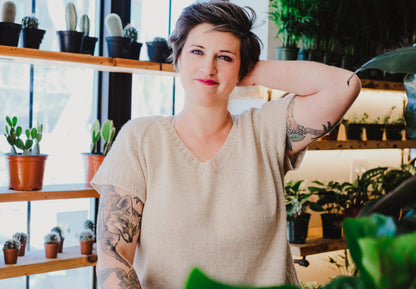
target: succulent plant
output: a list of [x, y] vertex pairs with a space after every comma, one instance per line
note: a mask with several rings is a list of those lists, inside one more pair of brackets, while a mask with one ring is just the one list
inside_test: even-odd
[[110, 13], [112, 14], [107, 15], [105, 19], [105, 26], [107, 29], [110, 35], [110, 36], [121, 37], [123, 36], [123, 31], [121, 19], [119, 15], [115, 13]]
[[8, 240], [4, 243], [3, 248], [4, 249], [19, 249], [20, 247], [20, 243], [18, 239], [17, 239], [12, 238]]
[[89, 229], [93, 231], [94, 229], [94, 222], [90, 220], [86, 220], [83, 224], [83, 228], [85, 229]]
[[61, 227], [57, 226], [53, 227], [51, 230], [51, 232], [55, 232], [58, 233], [59, 237], [62, 238], [63, 236], [62, 230]]
[[66, 29], [70, 31], [74, 31], [76, 30], [77, 22], [77, 14], [75, 5], [71, 2], [67, 3], [65, 12], [66, 20]]
[[153, 42], [167, 42], [167, 40], [166, 39], [162, 37], [156, 36], [155, 38], [154, 36]]
[[90, 21], [88, 15], [85, 14], [81, 16], [80, 21], [80, 27], [82, 33], [83, 31], [84, 35], [88, 36], [90, 31]]
[[90, 229], [85, 229], [81, 231], [80, 236], [80, 241], [90, 241], [94, 240], [94, 234], [92, 230]]
[[92, 142], [90, 148], [90, 153], [93, 154], [99, 154], [98, 146], [98, 142], [101, 135], [104, 142], [103, 153], [101, 154], [106, 155], [107, 155], [112, 145], [115, 135], [116, 130], [115, 128], [112, 120], [106, 120], [103, 125], [101, 129], [100, 128], [100, 123], [98, 119], [93, 123], [93, 125], [91, 130], [92, 138]]
[[15, 239], [19, 240], [19, 242], [26, 242], [27, 240], [27, 234], [23, 232], [15, 232], [17, 233], [13, 234], [12, 238]]
[[6, 116], [6, 120], [7, 124], [5, 128], [6, 131], [5, 136], [8, 142], [11, 146], [11, 154], [17, 154], [16, 147], [22, 150], [24, 155], [36, 155], [40, 154], [40, 149], [39, 144], [42, 138], [43, 125], [38, 123], [36, 128], [26, 129], [25, 133], [26, 137], [25, 143], [20, 137], [23, 131], [22, 127], [17, 126], [17, 117], [15, 116], [12, 117]]
[[137, 41], [138, 37], [138, 30], [134, 27], [129, 24], [125, 26], [124, 31], [124, 37], [129, 38], [135, 41]]
[[7, 1], [3, 3], [2, 10], [2, 16], [1, 21], [4, 22], [9, 22], [13, 23], [15, 20], [16, 10], [16, 6], [14, 2], [12, 1]]
[[60, 237], [59, 233], [55, 231], [52, 231], [50, 232], [44, 236], [44, 243], [49, 244], [55, 244], [59, 243], [61, 238]]
[[22, 28], [32, 28], [37, 29], [39, 24], [39, 22], [37, 18], [33, 15], [31, 16], [26, 16], [21, 20]]

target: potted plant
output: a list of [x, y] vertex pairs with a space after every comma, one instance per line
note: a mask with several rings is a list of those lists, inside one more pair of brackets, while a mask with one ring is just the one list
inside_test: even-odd
[[114, 13], [110, 13], [112, 14], [107, 15], [105, 19], [105, 26], [110, 35], [111, 36], [104, 37], [107, 43], [108, 53], [109, 57], [129, 58], [131, 39], [132, 38], [124, 37], [124, 33], [122, 24], [120, 16]]
[[59, 247], [60, 242], [60, 238], [59, 234], [55, 231], [52, 231], [47, 234], [44, 237], [45, 257], [48, 258], [57, 258]]
[[[86, 174], [86, 185], [91, 187], [90, 181], [98, 170], [105, 157], [111, 148], [112, 144], [114, 140], [116, 130], [112, 120], [106, 120], [101, 128], [98, 118], [92, 125], [91, 134], [91, 138], [90, 153], [83, 153], [84, 162], [84, 166]], [[101, 137], [104, 142], [102, 154], [100, 151], [98, 143]]]
[[168, 59], [172, 52], [172, 51], [168, 44], [166, 39], [162, 37], [154, 37], [153, 41], [150, 41], [146, 42], [147, 50], [149, 58], [149, 60], [153, 62], [164, 63], [171, 63]]
[[311, 215], [305, 211], [310, 207], [311, 201], [311, 193], [307, 193], [301, 187], [303, 183], [303, 180], [295, 181], [291, 180], [286, 183], [285, 188], [285, 201], [287, 217], [287, 225], [288, 237], [289, 243], [300, 244], [305, 243], [308, 231], [309, 220]]
[[38, 19], [33, 15], [31, 16], [26, 16], [21, 20], [22, 28], [22, 34], [23, 46], [24, 48], [28, 48], [39, 49], [41, 43], [43, 38], [46, 31], [41, 29], [38, 29], [39, 23]]
[[277, 37], [282, 36], [283, 46], [276, 48], [278, 60], [297, 60], [299, 49], [297, 45], [303, 34], [307, 29], [307, 25], [312, 19], [310, 12], [305, 4], [306, 1], [276, 0], [272, 0], [270, 4], [269, 18], [275, 25], [277, 29]]
[[344, 124], [347, 139], [352, 140], [363, 140], [364, 138], [364, 131], [365, 125], [368, 121], [369, 116], [367, 113], [363, 113], [363, 115], [359, 116], [355, 113], [353, 113], [350, 118], [351, 119], [343, 119], [342, 122], [343, 126]]
[[20, 256], [24, 256], [25, 255], [25, 251], [27, 239], [27, 234], [23, 232], [16, 232], [12, 237], [13, 239], [17, 239], [18, 240], [20, 244], [19, 253], [18, 255]]
[[392, 115], [395, 111], [397, 107], [395, 105], [390, 108], [390, 109], [388, 113], [383, 117], [383, 122], [385, 126], [386, 138], [388, 140], [402, 140], [403, 138], [403, 133], [405, 129], [405, 120], [403, 116], [401, 114], [399, 117], [393, 118]]
[[366, 133], [366, 136], [367, 140], [382, 140], [385, 128], [385, 126], [382, 121], [380, 117], [378, 117], [378, 118], [369, 122], [364, 125]]
[[94, 241], [94, 234], [92, 230], [90, 229], [85, 229], [81, 231], [80, 236], [80, 246], [81, 254], [85, 255], [89, 255], [92, 253]]
[[16, 264], [19, 252], [19, 249], [20, 245], [19, 240], [12, 238], [11, 238], [4, 243], [3, 250], [5, 264]]
[[[11, 152], [7, 154], [9, 169], [10, 180], [9, 184], [9, 188], [15, 190], [41, 190], [43, 185], [44, 166], [47, 156], [48, 155], [40, 154], [39, 144], [42, 138], [43, 125], [38, 123], [36, 128], [26, 129], [25, 133], [26, 141], [22, 141], [21, 137], [23, 130], [21, 126], [17, 126], [17, 117], [15, 116], [11, 118], [6, 115], [6, 123], [7, 121], [5, 137], [11, 146]], [[16, 148], [21, 149], [23, 153], [17, 153]]]
[[63, 251], [63, 246], [65, 238], [64, 238], [62, 230], [60, 226], [56, 226], [51, 229], [51, 232], [56, 232], [59, 236], [59, 240], [58, 253], [62, 253]]
[[91, 37], [89, 36], [90, 28], [90, 21], [88, 15], [85, 14], [81, 16], [80, 21], [80, 27], [81, 31], [83, 34], [81, 46], [81, 53], [93, 55], [95, 50], [96, 43], [98, 39], [97, 37]]
[[59, 37], [60, 51], [65, 52], [80, 53], [81, 49], [82, 39], [85, 33], [76, 31], [77, 21], [77, 14], [75, 5], [71, 2], [68, 2], [66, 6], [65, 12], [66, 26], [66, 30], [56, 31]]
[[318, 212], [323, 212], [321, 215], [323, 235], [324, 238], [342, 238], [342, 228], [341, 224], [344, 218], [343, 212], [347, 205], [348, 197], [344, 190], [345, 183], [340, 183], [336, 181], [330, 181], [326, 184], [319, 181], [312, 181], [316, 186], [309, 186], [308, 190], [319, 198], [311, 209]]
[[141, 46], [142, 48], [142, 43], [138, 42], [137, 43], [138, 35], [138, 30], [134, 27], [129, 24], [125, 26], [124, 31], [124, 37], [129, 38], [131, 39], [128, 58], [138, 60], [140, 56]]
[[4, 1], [2, 8], [2, 12], [0, 26], [0, 45], [4, 45], [17, 47], [19, 39], [21, 28], [21, 24], [14, 23], [15, 19], [16, 11], [16, 4], [12, 1]]

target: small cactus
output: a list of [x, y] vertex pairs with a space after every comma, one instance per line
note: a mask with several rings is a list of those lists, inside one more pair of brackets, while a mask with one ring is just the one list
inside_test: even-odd
[[92, 230], [90, 229], [85, 229], [81, 231], [80, 236], [80, 241], [90, 241], [94, 240], [94, 234]]
[[156, 36], [155, 38], [154, 36], [153, 42], [167, 42], [167, 40], [165, 38]]
[[[42, 139], [42, 135], [43, 125], [38, 123], [36, 128], [26, 129], [25, 133], [26, 137], [25, 143], [20, 137], [23, 131], [22, 127], [17, 126], [17, 117], [15, 116], [11, 118], [8, 116], [6, 116], [6, 120], [7, 124], [5, 130], [6, 128], [6, 133], [4, 134], [8, 142], [11, 146], [11, 154], [17, 154], [16, 147], [22, 150], [24, 155], [36, 155], [40, 154], [39, 143]], [[33, 148], [31, 147], [35, 144]]]
[[19, 249], [20, 247], [20, 243], [18, 239], [17, 239], [12, 238], [8, 240], [4, 243], [3, 248], [4, 249]]
[[3, 3], [2, 10], [2, 17], [1, 21], [4, 22], [12, 22], [12, 24], [15, 20], [16, 10], [16, 6], [14, 2], [12, 1], [7, 1]]
[[98, 152], [98, 142], [100, 138], [101, 134], [100, 123], [98, 119], [93, 123], [91, 130], [92, 140], [91, 139], [90, 153], [93, 154], [97, 154]]
[[130, 38], [131, 39], [135, 41], [137, 41], [138, 37], [138, 30], [129, 24], [125, 26], [124, 31], [124, 37]]
[[66, 29], [70, 31], [74, 31], [76, 30], [77, 22], [77, 14], [75, 6], [72, 2], [69, 2], [66, 6], [65, 14], [66, 18]]
[[123, 31], [121, 19], [118, 14], [112, 13], [108, 15], [107, 15], [105, 19], [105, 25], [110, 35], [110, 36], [121, 37], [123, 36]]
[[22, 18], [21, 23], [23, 28], [32, 28], [37, 29], [39, 24], [39, 22], [37, 18], [33, 15], [31, 16], [24, 16], [26, 17]]
[[84, 35], [89, 36], [90, 28], [90, 21], [88, 15], [85, 14], [81, 16], [80, 21], [80, 27], [82, 33], [83, 31]]
[[90, 153], [93, 154], [99, 154], [98, 146], [98, 142], [100, 138], [100, 136], [103, 138], [104, 142], [103, 153], [104, 157], [109, 151], [111, 147], [114, 140], [116, 130], [115, 128], [112, 120], [106, 120], [103, 125], [101, 129], [100, 128], [100, 123], [98, 119], [93, 123], [93, 125], [91, 131], [92, 136], [92, 140], [90, 148]]
[[44, 243], [49, 244], [56, 244], [60, 242], [60, 238], [59, 234], [55, 231], [52, 231], [50, 232], [44, 236]]
[[52, 232], [56, 232], [59, 236], [61, 239], [63, 236], [63, 235], [61, 227], [57, 226], [56, 226], [52, 228], [51, 231]]
[[27, 234], [23, 232], [15, 232], [17, 233], [13, 234], [12, 238], [15, 239], [19, 240], [19, 242], [26, 242], [27, 240]]
[[86, 220], [83, 224], [83, 228], [85, 229], [89, 229], [93, 231], [94, 229], [94, 222], [90, 220]]

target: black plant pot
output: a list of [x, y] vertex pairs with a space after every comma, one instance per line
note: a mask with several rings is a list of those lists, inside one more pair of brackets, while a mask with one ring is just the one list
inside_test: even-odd
[[311, 214], [305, 213], [295, 219], [288, 219], [287, 222], [287, 229], [288, 239], [289, 243], [296, 244], [304, 244], [307, 237], [308, 231], [308, 227]]
[[362, 140], [363, 126], [362, 124], [356, 123], [347, 123], [346, 125], [345, 123], [346, 135], [347, 139], [352, 140]]
[[109, 36], [105, 38], [107, 43], [108, 52], [108, 56], [110, 57], [121, 58], [128, 58], [129, 56], [131, 39], [126, 37]]
[[280, 47], [276, 47], [276, 59], [279, 60], [297, 60], [298, 58], [299, 48]]
[[0, 22], [0, 45], [12, 46], [17, 47], [18, 45], [19, 38], [21, 29], [21, 24], [14, 23], [8, 22]]
[[149, 58], [149, 60], [153, 62], [164, 63], [169, 63], [168, 58], [170, 55], [172, 51], [169, 47], [167, 43], [168, 42], [157, 41], [153, 41], [155, 42], [146, 42], [147, 50]]
[[41, 29], [33, 28], [23, 28], [22, 31], [23, 48], [28, 48], [39, 49], [41, 43], [43, 39], [44, 35], [46, 31]]
[[325, 213], [321, 215], [323, 233], [323, 237], [326, 238], [337, 239], [342, 237], [342, 222], [344, 218], [344, 216], [340, 214], [335, 214]]
[[82, 39], [84, 35], [82, 32], [74, 31], [57, 31], [58, 37], [59, 35], [60, 45], [60, 51], [63, 52], [80, 53], [81, 49]]
[[91, 37], [84, 35], [82, 39], [81, 49], [81, 53], [83, 54], [87, 54], [94, 55], [94, 54], [96, 43], [98, 39], [97, 37]]
[[367, 140], [382, 140], [384, 129], [384, 125], [380, 124], [367, 124], [365, 125], [366, 129], [366, 132]]
[[298, 56], [298, 60], [308, 60], [309, 54], [309, 49], [299, 49]]
[[386, 126], [386, 138], [389, 140], [401, 140], [403, 131], [405, 129], [405, 125], [403, 124], [389, 124], [387, 125]]
[[130, 45], [129, 54], [128, 58], [131, 59], [138, 60], [140, 58], [140, 54], [141, 48], [143, 44], [135, 41], [131, 41]]

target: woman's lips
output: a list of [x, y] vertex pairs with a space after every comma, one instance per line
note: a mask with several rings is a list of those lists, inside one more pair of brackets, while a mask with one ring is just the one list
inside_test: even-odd
[[195, 79], [199, 82], [205, 85], [217, 85], [218, 83], [216, 81], [208, 79]]

